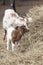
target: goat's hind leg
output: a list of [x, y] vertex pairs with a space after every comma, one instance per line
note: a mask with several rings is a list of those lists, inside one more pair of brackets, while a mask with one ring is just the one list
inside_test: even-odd
[[7, 32], [5, 29], [4, 37], [3, 40], [5, 40]]

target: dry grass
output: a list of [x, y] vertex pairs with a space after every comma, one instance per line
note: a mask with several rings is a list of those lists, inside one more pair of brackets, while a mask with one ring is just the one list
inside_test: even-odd
[[20, 42], [20, 46], [19, 48], [16, 44], [15, 46], [15, 50], [13, 53], [11, 50], [9, 51], [6, 50], [6, 44], [4, 43], [7, 43], [2, 41], [3, 35], [3, 29], [0, 29], [1, 33], [0, 31], [0, 65], [43, 65], [43, 6], [37, 7], [38, 6], [34, 7], [28, 11], [30, 12], [27, 13], [29, 17], [30, 15], [33, 19], [33, 22], [28, 24], [29, 29], [30, 29], [28, 33], [25, 34], [22, 38]]

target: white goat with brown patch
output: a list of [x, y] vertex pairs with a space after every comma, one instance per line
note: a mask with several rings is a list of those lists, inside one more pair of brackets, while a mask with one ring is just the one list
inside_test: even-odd
[[[5, 10], [5, 13], [3, 19], [3, 27], [5, 31], [4, 40], [6, 35], [7, 30], [10, 26], [14, 26], [14, 28], [17, 26], [22, 26], [23, 25], [28, 29], [27, 23], [28, 23], [26, 19], [27, 18], [23, 18], [18, 15], [13, 9], [9, 9]], [[31, 21], [30, 19], [32, 18], [28, 19]]]

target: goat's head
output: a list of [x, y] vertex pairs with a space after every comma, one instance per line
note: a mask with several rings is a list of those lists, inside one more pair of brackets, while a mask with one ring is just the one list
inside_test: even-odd
[[15, 28], [22, 32], [22, 34], [23, 34], [29, 31], [24, 25], [22, 26], [18, 26]]
[[30, 30], [27, 30], [25, 26], [17, 26], [13, 32], [12, 33], [12, 40], [14, 44], [16, 42], [14, 41], [19, 41], [21, 39], [22, 35], [25, 35], [23, 34], [29, 31]]

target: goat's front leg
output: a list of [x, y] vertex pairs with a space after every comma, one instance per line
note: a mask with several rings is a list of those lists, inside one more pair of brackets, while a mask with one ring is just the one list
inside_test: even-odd
[[7, 39], [7, 50], [9, 50], [9, 47], [10, 41], [11, 40]]
[[14, 46], [16, 45], [12, 42], [11, 41], [12, 47], [12, 51], [14, 51]]

